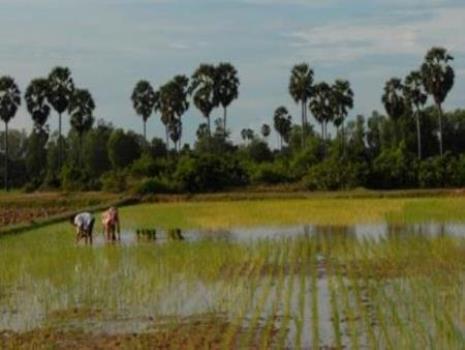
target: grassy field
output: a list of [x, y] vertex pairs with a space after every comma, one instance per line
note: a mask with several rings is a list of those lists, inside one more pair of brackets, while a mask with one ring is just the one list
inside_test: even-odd
[[354, 199], [342, 198], [282, 199], [239, 201], [223, 201], [183, 202], [148, 204], [123, 209], [123, 214], [128, 225], [133, 228], [141, 221], [150, 226], [215, 229], [241, 226], [288, 225], [304, 223], [309, 223], [327, 225], [352, 225], [360, 223], [369, 223], [385, 221], [397, 222], [434, 221], [465, 221], [465, 197], [437, 197], [432, 198], [360, 198]]
[[[274, 239], [236, 241], [206, 236], [202, 239], [186, 241], [141, 242], [122, 245], [98, 245], [90, 247], [74, 246], [72, 229], [66, 222], [0, 239], [0, 349], [20, 349], [119, 348], [123, 349], [180, 348], [310, 348], [329, 347], [405, 349], [459, 349], [464, 347], [465, 315], [464, 301], [465, 239], [443, 235], [436, 237], [408, 235], [361, 239], [346, 233], [328, 233], [324, 230]], [[157, 203], [122, 208], [121, 213], [125, 235], [133, 235], [136, 228], [226, 229], [246, 226], [251, 232], [264, 226], [286, 226], [307, 223], [344, 226], [364, 223], [457, 222], [465, 221], [465, 197], [443, 198], [336, 199], [332, 198], [252, 201]]]

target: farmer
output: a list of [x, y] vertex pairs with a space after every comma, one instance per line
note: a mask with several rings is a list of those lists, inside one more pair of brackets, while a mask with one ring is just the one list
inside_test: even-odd
[[95, 221], [93, 215], [87, 212], [83, 212], [76, 215], [70, 219], [72, 225], [74, 225], [76, 229], [76, 243], [78, 243], [83, 237], [87, 246], [88, 243], [93, 244], [93, 228]]
[[[104, 232], [105, 240], [110, 241], [121, 240], [120, 229], [120, 225], [118, 211], [116, 207], [110, 207], [108, 210], [102, 213], [102, 224]], [[119, 235], [116, 238], [116, 232]]]

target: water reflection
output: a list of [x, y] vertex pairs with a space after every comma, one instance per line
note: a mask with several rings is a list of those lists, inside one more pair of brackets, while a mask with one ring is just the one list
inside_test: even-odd
[[[369, 239], [374, 240], [419, 236], [428, 237], [448, 236], [457, 237], [465, 237], [465, 224], [456, 222], [443, 223], [437, 222], [427, 222], [408, 224], [386, 222], [375, 224], [340, 225], [320, 225], [310, 224], [275, 227], [263, 227], [201, 230], [197, 229], [183, 230], [170, 228], [166, 230], [162, 229], [153, 230], [154, 234], [150, 236], [144, 235], [138, 230], [122, 232], [121, 242], [117, 243], [122, 245], [145, 244], [165, 244], [171, 241], [185, 241], [190, 242], [204, 240], [232, 242], [250, 242], [261, 240], [309, 237], [316, 240], [319, 245], [329, 243], [336, 238], [340, 242], [352, 243], [357, 240]], [[105, 245], [103, 237], [97, 236], [94, 243], [98, 246]]]

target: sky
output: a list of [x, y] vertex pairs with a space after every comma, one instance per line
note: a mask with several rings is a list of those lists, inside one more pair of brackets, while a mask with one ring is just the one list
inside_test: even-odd
[[[338, 78], [350, 80], [355, 94], [355, 105], [350, 118], [360, 114], [369, 115], [375, 109], [382, 110], [380, 99], [385, 81], [392, 77], [403, 77], [420, 65], [427, 50], [433, 46], [445, 46], [455, 58], [456, 83], [445, 104], [446, 110], [465, 106], [465, 1], [461, 0], [0, 0], [0, 75], [12, 75], [24, 92], [30, 79], [46, 76], [54, 66], [63, 65], [71, 69], [76, 86], [90, 90], [96, 102], [95, 118], [112, 122], [115, 126], [142, 132], [142, 120], [133, 112], [130, 95], [138, 79], [148, 79], [156, 88], [178, 73], [190, 76], [199, 63], [232, 62], [238, 70], [241, 82], [239, 99], [232, 104], [228, 113], [228, 121], [234, 140], [240, 140], [240, 130], [247, 127], [258, 130], [264, 122], [272, 124], [273, 111], [280, 105], [287, 106], [297, 123], [299, 119], [299, 108], [288, 94], [289, 73], [295, 63], [308, 62], [315, 71], [315, 80], [331, 82]], [[192, 105], [184, 117], [184, 141], [193, 142], [198, 124], [205, 121]], [[23, 105], [9, 127], [30, 130], [33, 124]], [[148, 137], [163, 137], [164, 130], [157, 114], [148, 121]], [[53, 112], [49, 122], [51, 129], [57, 129], [57, 116]], [[213, 111], [213, 118], [222, 116], [222, 110]]]

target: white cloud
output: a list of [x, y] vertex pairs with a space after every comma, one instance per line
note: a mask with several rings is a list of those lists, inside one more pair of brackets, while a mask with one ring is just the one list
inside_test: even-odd
[[437, 45], [446, 47], [453, 52], [465, 53], [465, 36], [456, 34], [465, 32], [465, 7], [458, 8], [446, 8], [434, 10], [429, 18], [406, 23], [399, 23], [395, 24], [389, 23], [389, 18], [382, 20], [378, 18], [357, 22], [341, 22], [308, 29], [303, 29], [292, 32], [287, 36], [291, 39], [289, 45], [295, 48], [299, 48], [313, 61], [337, 62], [344, 61], [353, 61], [371, 55], [394, 55], [423, 54], [427, 48]]

